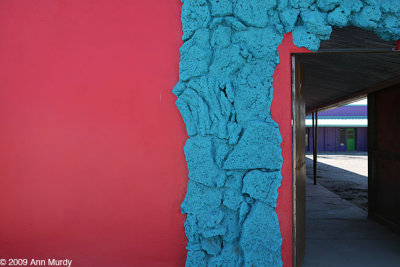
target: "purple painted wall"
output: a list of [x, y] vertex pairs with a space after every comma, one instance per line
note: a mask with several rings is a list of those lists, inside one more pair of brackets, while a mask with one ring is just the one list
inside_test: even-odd
[[356, 128], [356, 150], [361, 151], [368, 151], [368, 136], [367, 131], [368, 133], [368, 128], [364, 127], [360, 128]]
[[336, 139], [335, 128], [324, 128], [324, 148], [319, 147], [320, 152], [321, 151], [323, 150], [326, 151], [335, 151], [336, 149], [337, 141]]
[[[367, 110], [367, 106], [344, 106], [336, 108], [330, 110], [319, 112], [318, 111], [318, 115], [319, 117], [330, 116], [366, 116], [368, 115]], [[311, 118], [310, 114], [307, 118]]]
[[[356, 133], [355, 148], [356, 151], [367, 151], [368, 149], [367, 145], [368, 141], [367, 134], [367, 127], [318, 127], [318, 152], [342, 152], [347, 151], [347, 147], [346, 140], [347, 139], [346, 132], [346, 128], [355, 128]], [[356, 116], [357, 117], [368, 117], [367, 106], [365, 105], [350, 106], [348, 105], [321, 112], [318, 113], [318, 118], [334, 119], [333, 117], [347, 118]], [[306, 131], [308, 134], [308, 143], [306, 143], [306, 151], [311, 152], [313, 149], [312, 138], [312, 128], [307, 126]], [[341, 128], [344, 132], [344, 137], [341, 141]], [[306, 118], [311, 120], [311, 114]]]
[[[344, 141], [344, 145], [341, 145], [340, 134], [340, 129], [348, 129], [341, 127], [318, 127], [318, 152], [342, 152], [347, 151], [346, 142], [346, 135]], [[367, 141], [368, 143], [367, 131], [367, 127], [355, 127], [356, 133], [356, 151], [368, 151]], [[308, 144], [306, 141], [306, 152], [312, 152], [313, 148], [312, 140], [313, 136], [311, 127], [306, 127], [306, 133], [308, 133]]]

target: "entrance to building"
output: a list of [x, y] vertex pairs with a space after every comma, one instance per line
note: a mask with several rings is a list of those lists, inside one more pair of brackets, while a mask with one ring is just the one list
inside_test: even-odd
[[[377, 221], [392, 231], [387, 236], [379, 231], [375, 231], [377, 240], [394, 236], [392, 241], [396, 244], [398, 236], [394, 232], [400, 232], [400, 180], [396, 174], [400, 172], [400, 139], [394, 138], [400, 129], [397, 117], [397, 107], [394, 102], [400, 103], [400, 53], [393, 50], [395, 43], [382, 41], [371, 32], [352, 27], [334, 31], [330, 40], [322, 44], [320, 50], [316, 53], [292, 54], [292, 88], [293, 148], [293, 228], [294, 245], [293, 250], [295, 266], [301, 266], [306, 252], [306, 211], [307, 207], [306, 198], [306, 188], [317, 189], [311, 184], [307, 184], [306, 176], [305, 137], [305, 115], [322, 111], [368, 96], [368, 156], [368, 218]], [[354, 151], [357, 145], [356, 128], [340, 129], [344, 136], [340, 140], [346, 147], [347, 151]], [[328, 200], [318, 190], [314, 195], [316, 201], [323, 202]], [[344, 215], [339, 208], [336, 218], [328, 217], [325, 222], [330, 224], [334, 220], [340, 220], [340, 216]], [[348, 228], [337, 229], [336, 235], [331, 235], [332, 238], [352, 234], [343, 232]], [[329, 214], [329, 205], [318, 207]], [[363, 37], [364, 41], [361, 45], [353, 36]], [[340, 255], [340, 249], [335, 257], [345, 259], [347, 255]], [[392, 252], [391, 256], [400, 258], [400, 249], [397, 254]], [[356, 253], [354, 247], [342, 250]], [[373, 256], [374, 250], [361, 252], [368, 253]], [[315, 257], [320, 257], [322, 253], [317, 253]], [[353, 266], [358, 266], [356, 262], [352, 262]], [[392, 248], [396, 245], [387, 245]], [[400, 248], [400, 238], [398, 244]]]
[[346, 131], [346, 137], [347, 151], [354, 151], [355, 149], [355, 128], [347, 128]]

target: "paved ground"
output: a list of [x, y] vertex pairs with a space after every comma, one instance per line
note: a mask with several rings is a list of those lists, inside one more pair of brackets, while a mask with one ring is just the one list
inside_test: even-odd
[[[360, 153], [358, 154], [346, 154], [342, 155], [332, 154], [322, 154], [318, 156], [317, 179], [317, 183], [323, 186], [329, 190], [339, 195], [340, 197], [349, 201], [366, 211], [368, 206], [368, 158], [366, 153]], [[312, 155], [307, 155], [307, 176], [311, 177], [313, 172], [312, 165]]]
[[[352, 168], [357, 165], [348, 161], [348, 155], [334, 163], [336, 166], [342, 164], [347, 166], [347, 170], [333, 169], [332, 177], [324, 176], [328, 172], [321, 170], [320, 175], [323, 177], [318, 185], [314, 186], [310, 175], [308, 175], [307, 182], [306, 213], [306, 252], [303, 267], [326, 267], [335, 266], [354, 267], [352, 266], [373, 267], [400, 266], [400, 236], [391, 232], [376, 222], [367, 219], [367, 212], [322, 186], [320, 184], [331, 182], [336, 180], [351, 180], [353, 184], [359, 186], [362, 182], [365, 175], [361, 175], [357, 173], [366, 170], [354, 170], [359, 167]], [[328, 157], [323, 159], [326, 163], [332, 159], [332, 154]], [[348, 171], [345, 177], [343, 171]], [[336, 181], [337, 185], [348, 183], [340, 183]], [[364, 159], [359, 159], [360, 164]], [[349, 174], [354, 173], [354, 178]], [[313, 173], [309, 171], [308, 174]]]

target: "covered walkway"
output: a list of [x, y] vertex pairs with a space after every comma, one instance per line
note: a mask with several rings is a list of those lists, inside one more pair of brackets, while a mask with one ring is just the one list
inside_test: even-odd
[[361, 209], [320, 185], [313, 185], [311, 177], [306, 179], [306, 249], [303, 267], [332, 266], [400, 266], [400, 236], [390, 231], [383, 226], [371, 220], [367, 219], [367, 212]]

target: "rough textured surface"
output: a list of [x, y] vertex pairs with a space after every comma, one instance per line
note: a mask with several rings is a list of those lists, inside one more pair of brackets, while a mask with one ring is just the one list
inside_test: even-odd
[[374, 31], [383, 39], [398, 39], [400, 35], [400, 0], [374, 1], [370, 0], [182, 0], [183, 45], [181, 49], [180, 80], [173, 91], [178, 97], [176, 104], [184, 118], [189, 138], [184, 148], [189, 170], [189, 182], [186, 196], [181, 208], [186, 215], [185, 229], [188, 240], [186, 266], [281, 266], [281, 237], [276, 211], [277, 190], [281, 182], [280, 170], [282, 165], [281, 138], [277, 124], [271, 119], [270, 108], [272, 97], [272, 76], [278, 63], [277, 48], [286, 32], [293, 32], [294, 44], [314, 51], [318, 50], [321, 41], [329, 39], [333, 27], [353, 25]]

